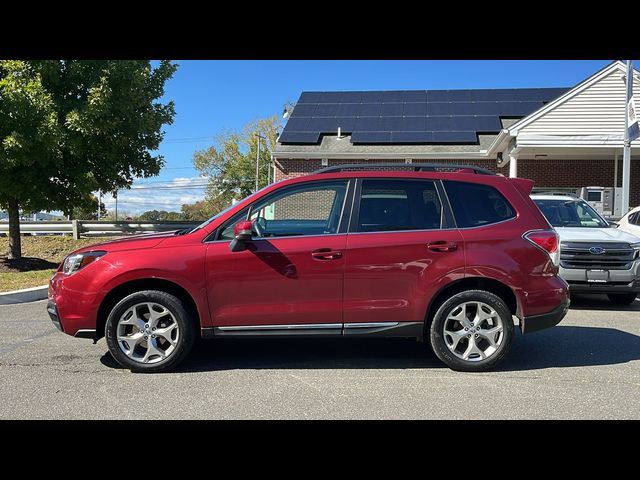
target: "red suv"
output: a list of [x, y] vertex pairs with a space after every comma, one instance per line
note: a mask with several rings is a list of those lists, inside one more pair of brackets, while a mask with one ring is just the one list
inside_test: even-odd
[[306, 176], [272, 184], [190, 230], [139, 236], [82, 248], [66, 258], [50, 282], [48, 311], [56, 327], [70, 335], [97, 340], [104, 334], [111, 354], [123, 366], [139, 373], [171, 370], [188, 355], [197, 337], [352, 337], [375, 336], [413, 337], [428, 341], [439, 359], [454, 370], [483, 371], [494, 366], [508, 354], [514, 335], [514, 315], [524, 334], [555, 325], [565, 316], [569, 304], [567, 284], [558, 276], [558, 236], [529, 197], [533, 182], [525, 179], [510, 179], [473, 166], [413, 165], [406, 166], [370, 165], [330, 167]]

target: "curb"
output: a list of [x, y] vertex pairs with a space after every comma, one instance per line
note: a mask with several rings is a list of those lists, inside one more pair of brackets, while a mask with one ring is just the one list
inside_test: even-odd
[[31, 302], [46, 299], [48, 296], [48, 285], [0, 293], [0, 305], [14, 304]]

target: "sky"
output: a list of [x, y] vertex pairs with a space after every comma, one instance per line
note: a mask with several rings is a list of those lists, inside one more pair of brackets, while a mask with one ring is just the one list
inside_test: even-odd
[[[191, 162], [194, 151], [205, 149], [213, 144], [212, 137], [219, 133], [241, 129], [247, 122], [273, 115], [281, 116], [285, 103], [297, 101], [301, 91], [447, 89], [572, 87], [608, 64], [611, 60], [493, 61], [482, 60], [464, 61], [351, 61], [347, 60], [333, 61], [268, 61], [213, 61], [176, 61], [178, 68], [172, 79], [167, 82], [163, 102], [174, 100], [176, 112], [173, 124], [164, 126], [165, 136], [158, 153], [164, 156], [166, 163], [158, 176], [134, 181], [132, 190], [118, 192], [118, 211], [136, 214], [149, 210], [179, 211], [182, 203], [192, 203], [204, 198], [206, 179], [202, 180]], [[113, 210], [114, 202], [110, 195], [104, 195], [103, 200], [108, 210]]]

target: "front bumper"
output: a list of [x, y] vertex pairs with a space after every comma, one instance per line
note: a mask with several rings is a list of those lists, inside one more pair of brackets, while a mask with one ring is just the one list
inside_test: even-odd
[[587, 269], [573, 268], [566, 268], [560, 267], [559, 274], [569, 285], [571, 292], [588, 293], [628, 293], [633, 292], [640, 293], [640, 262], [635, 261], [630, 269], [622, 270], [618, 270], [612, 269], [607, 271], [605, 281], [599, 282], [588, 281], [587, 273]]
[[47, 311], [50, 317], [53, 324], [59, 331], [64, 332], [60, 319], [55, 302], [53, 300], [49, 300], [47, 304]]
[[628, 283], [598, 283], [576, 282], [568, 282], [570, 287], [570, 292], [575, 293], [640, 293], [640, 280], [635, 280]]
[[555, 326], [564, 318], [568, 310], [571, 301], [568, 298], [566, 301], [547, 313], [523, 317], [520, 322], [520, 327], [523, 334], [526, 334]]

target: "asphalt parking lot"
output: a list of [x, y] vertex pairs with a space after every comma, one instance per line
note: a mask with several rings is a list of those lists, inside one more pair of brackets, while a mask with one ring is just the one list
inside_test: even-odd
[[456, 373], [442, 366], [425, 345], [406, 339], [217, 341], [201, 343], [176, 373], [149, 375], [133, 374], [118, 367], [109, 354], [104, 339], [94, 346], [90, 340], [75, 339], [59, 333], [50, 322], [45, 311], [45, 301], [0, 307], [0, 419], [65, 419], [142, 418], [151, 410], [160, 419], [583, 419], [640, 419], [640, 301], [629, 307], [611, 307], [602, 296], [574, 298], [570, 312], [558, 327], [523, 337], [519, 332], [510, 355], [495, 372], [476, 374]]

